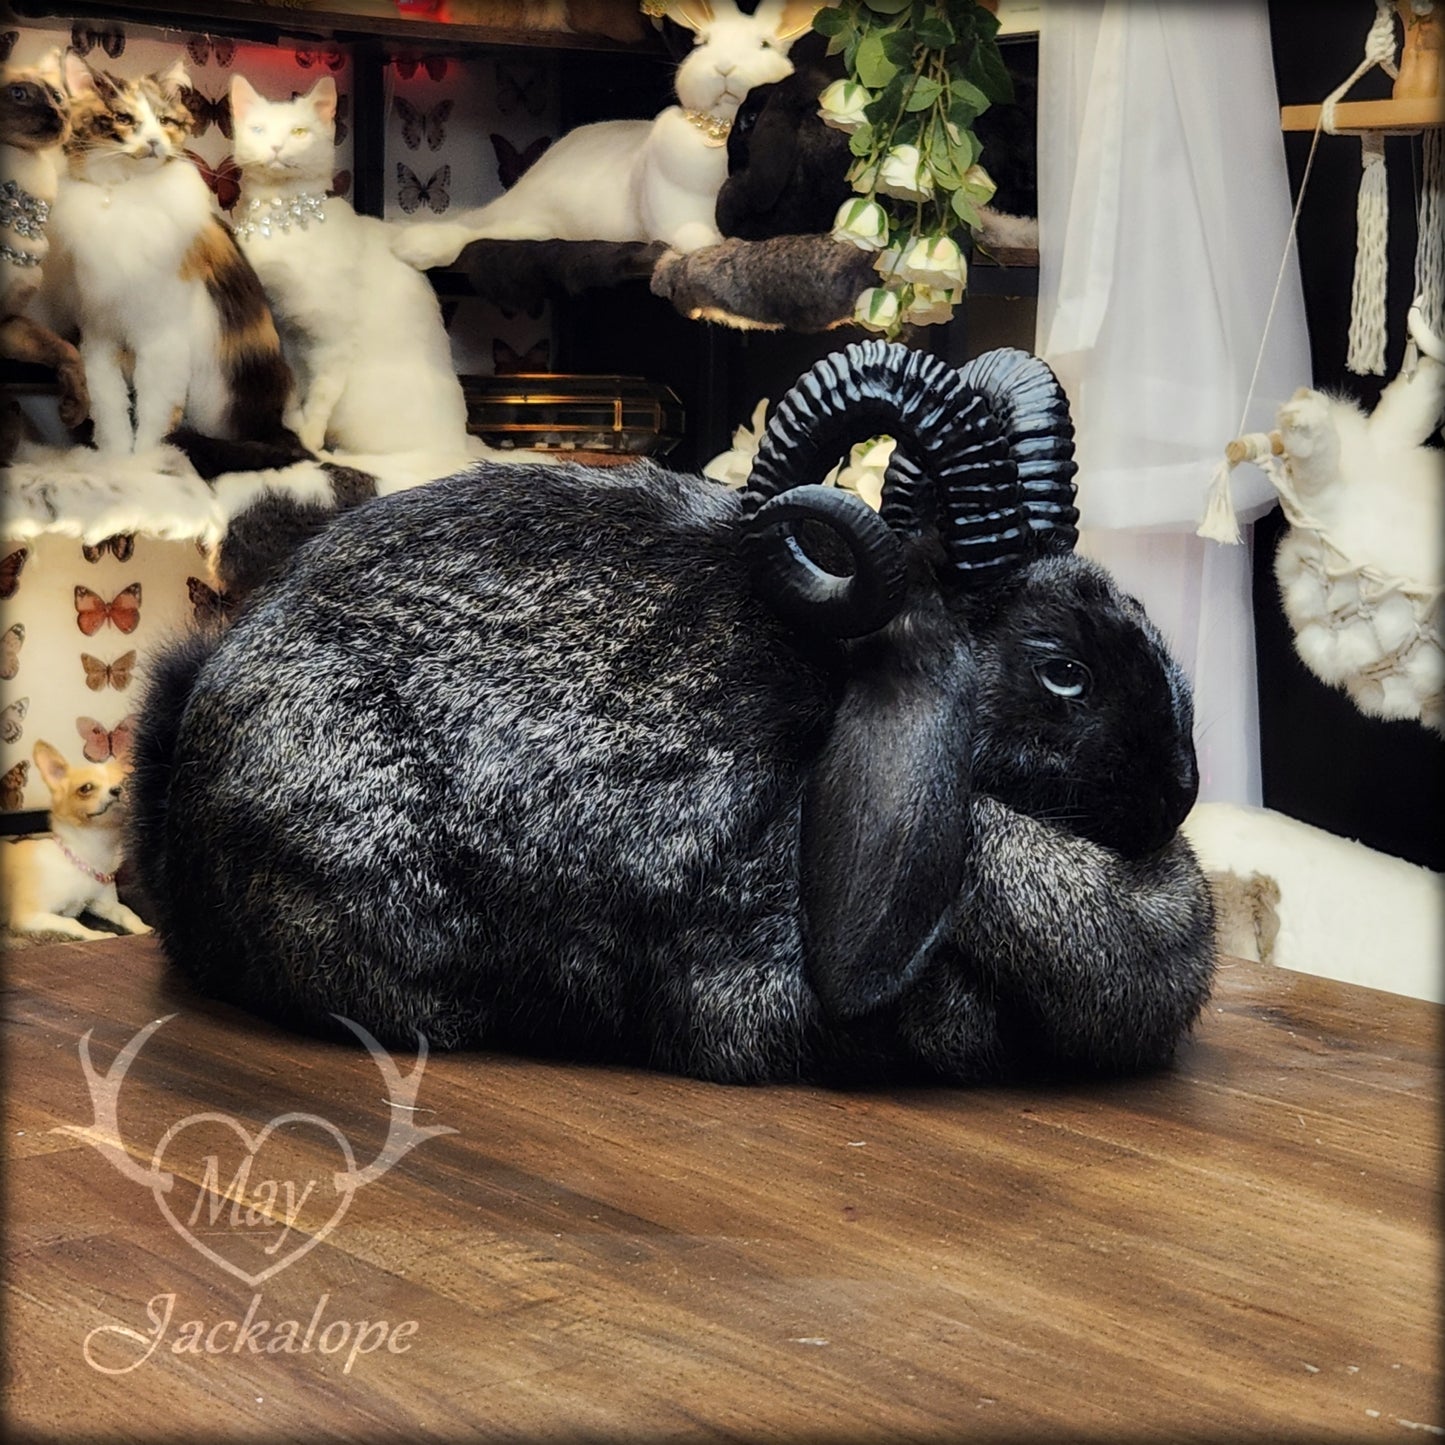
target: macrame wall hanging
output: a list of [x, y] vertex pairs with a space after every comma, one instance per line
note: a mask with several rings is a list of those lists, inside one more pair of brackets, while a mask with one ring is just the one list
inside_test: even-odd
[[[1388, 215], [1384, 139], [1391, 134], [1424, 134], [1417, 201], [1416, 287], [1403, 366], [1370, 416], [1352, 402], [1303, 388], [1280, 411], [1276, 431], [1237, 436], [1212, 479], [1198, 535], [1229, 544], [1242, 540], [1230, 497], [1229, 472], [1243, 462], [1259, 464], [1275, 487], [1290, 527], [1276, 554], [1276, 576], [1299, 656], [1321, 681], [1344, 689], [1367, 715], [1412, 719], [1445, 733], [1445, 652], [1442, 647], [1445, 455], [1427, 446], [1445, 411], [1445, 269], [1441, 198], [1445, 151], [1445, 0], [1378, 0], [1361, 65], [1319, 106], [1285, 106], [1283, 128], [1314, 132], [1280, 272], [1281, 284], [1321, 133], [1360, 137], [1362, 161], [1347, 368], [1359, 375], [1385, 374]], [[1343, 98], [1360, 77], [1377, 64], [1396, 79], [1391, 100], [1348, 103]], [[1248, 414], [1259, 369], [1258, 360], [1241, 417]], [[1397, 16], [1404, 33], [1398, 64], [1395, 59]], [[1263, 324], [1266, 339], [1275, 307]]]
[[[1445, 13], [1433, 0], [1376, 0], [1376, 16], [1366, 40], [1364, 58], [1354, 72], [1324, 100], [1316, 123], [1326, 134], [1359, 136], [1362, 168], [1357, 203], [1357, 242], [1346, 366], [1357, 375], [1384, 375], [1387, 338], [1386, 309], [1387, 286], [1388, 196], [1384, 139], [1390, 134], [1415, 134], [1421, 121], [1438, 123], [1424, 132], [1415, 269], [1415, 292], [1427, 326], [1436, 335], [1445, 334], [1445, 274], [1441, 232], [1442, 134], [1440, 128], [1442, 46], [1445, 42]], [[1390, 108], [1369, 116], [1370, 105], [1341, 104], [1357, 80], [1377, 65], [1394, 79]], [[1403, 30], [1399, 60], [1396, 64], [1396, 14]], [[1282, 117], [1287, 129], [1291, 127], [1290, 107]]]

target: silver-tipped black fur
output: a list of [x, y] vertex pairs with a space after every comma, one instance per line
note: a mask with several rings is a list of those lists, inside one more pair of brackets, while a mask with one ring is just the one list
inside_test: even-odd
[[[1207, 888], [1177, 828], [1195, 789], [1188, 686], [1141, 610], [1100, 568], [1038, 538], [1019, 489], [1012, 441], [1032, 426], [989, 379], [946, 373], [943, 410], [916, 396], [905, 407], [926, 422], [910, 446], [911, 519], [867, 543], [901, 562], [885, 619], [869, 629], [814, 625], [806, 602], [780, 616], [748, 550], [767, 500], [641, 463], [622, 469], [490, 467], [355, 507], [308, 543], [228, 630], [161, 667], [141, 719], [133, 850], [168, 955], [202, 989], [299, 1028], [324, 1029], [341, 1013], [393, 1043], [497, 1047], [631, 1061], [718, 1080], [930, 1078], [958, 1082], [1040, 1071], [1114, 1072], [1164, 1064], [1199, 1012], [1213, 976], [1213, 931]], [[936, 500], [976, 445], [1013, 477], [989, 503], [1018, 546], [982, 586], [948, 547]], [[816, 482], [823, 452], [796, 418], [820, 410], [848, 357], [789, 401], [776, 497]], [[1054, 428], [1050, 467], [1062, 487], [1073, 462]], [[827, 444], [885, 430], [871, 413]], [[940, 377], [907, 355], [871, 362]], [[794, 434], [811, 460], [795, 470], [785, 441]]]

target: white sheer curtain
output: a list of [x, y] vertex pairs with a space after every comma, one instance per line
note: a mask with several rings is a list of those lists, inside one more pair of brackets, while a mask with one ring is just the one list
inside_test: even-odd
[[[1249, 544], [1229, 548], [1194, 537], [1211, 474], [1236, 433], [1272, 428], [1277, 406], [1311, 378], [1302, 294], [1291, 252], [1248, 413], [1243, 413], [1288, 235], [1290, 202], [1264, 0], [1218, 5], [1161, 0], [1045, 0], [1041, 8], [1038, 135], [1041, 268], [1036, 350], [1053, 366], [1069, 393], [1077, 432], [1083, 551], [1100, 559], [1144, 604], [1194, 678], [1202, 799], [1259, 804], [1260, 793]], [[1233, 494], [1242, 522], [1262, 514], [1275, 495], [1261, 472], [1245, 466], [1234, 473]]]

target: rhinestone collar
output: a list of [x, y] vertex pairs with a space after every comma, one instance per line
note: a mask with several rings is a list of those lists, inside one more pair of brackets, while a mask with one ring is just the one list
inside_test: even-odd
[[20, 250], [0, 241], [0, 259], [17, 266], [24, 268], [40, 266], [43, 262], [43, 257], [39, 253]]
[[327, 197], [325, 192], [302, 193], [292, 197], [272, 197], [268, 202], [253, 197], [243, 209], [242, 217], [233, 223], [233, 229], [238, 239], [249, 240], [256, 236], [268, 239], [276, 231], [287, 233], [294, 227], [304, 231], [313, 219], [319, 224], [326, 222], [324, 204]]
[[725, 144], [733, 123], [731, 118], [721, 118], [706, 112], [684, 109], [682, 113], [685, 120], [702, 132], [709, 145], [718, 146]]
[[97, 870], [70, 850], [64, 842], [57, 835], [52, 835], [54, 839], [64, 856], [79, 870], [98, 883], [108, 885], [114, 882], [116, 877], [116, 872], [103, 873]]
[[43, 237], [50, 210], [50, 203], [25, 191], [13, 180], [8, 179], [0, 183], [0, 228], [10, 229], [26, 240], [37, 240]]

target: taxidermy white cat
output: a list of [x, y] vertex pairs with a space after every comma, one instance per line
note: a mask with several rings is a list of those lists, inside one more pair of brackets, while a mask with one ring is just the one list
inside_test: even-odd
[[50, 215], [50, 248], [40, 302], [59, 330], [77, 329], [90, 390], [95, 446], [105, 453], [147, 452], [183, 423], [208, 437], [296, 446], [282, 420], [292, 382], [262, 289], [229, 233], [213, 214], [211, 192], [182, 149], [193, 122], [181, 96], [190, 78], [179, 61], [161, 73], [130, 82], [92, 69], [72, 51], [63, 62], [73, 131], [64, 146], [66, 165]]
[[1445, 415], [1445, 354], [1412, 312], [1412, 330], [1422, 351], [1413, 373], [1402, 371], [1384, 390], [1372, 415], [1350, 400], [1303, 388], [1280, 409], [1278, 435], [1283, 454], [1283, 475], [1275, 478], [1291, 527], [1276, 553], [1275, 572], [1300, 657], [1322, 681], [1345, 688], [1362, 711], [1381, 717], [1414, 719], [1445, 732], [1445, 654], [1441, 650], [1442, 597], [1445, 587], [1445, 453], [1426, 445]]
[[666, 16], [694, 33], [694, 47], [676, 70], [675, 89], [679, 102], [651, 120], [608, 121], [578, 127], [553, 144], [504, 195], [452, 222], [415, 226], [395, 242], [397, 254], [420, 268], [452, 264], [465, 244], [478, 239], [540, 240], [549, 239], [631, 242], [662, 241], [678, 251], [691, 251], [721, 241], [715, 222], [717, 195], [727, 175], [727, 134], [741, 101], [752, 87], [784, 79], [794, 69], [786, 55], [797, 35], [810, 26], [817, 0], [761, 0], [752, 16], [741, 13], [730, 0], [675, 0], [665, 5]]
[[467, 407], [453, 364], [438, 300], [426, 279], [391, 252], [388, 222], [358, 215], [344, 198], [326, 195], [334, 169], [335, 81], [326, 75], [299, 99], [268, 102], [239, 74], [230, 88], [235, 157], [243, 172], [242, 193], [236, 211], [236, 235], [265, 288], [298, 382], [298, 400], [290, 419], [306, 447], [329, 445], [351, 452], [392, 453], [424, 447], [442, 453], [468, 454]]

